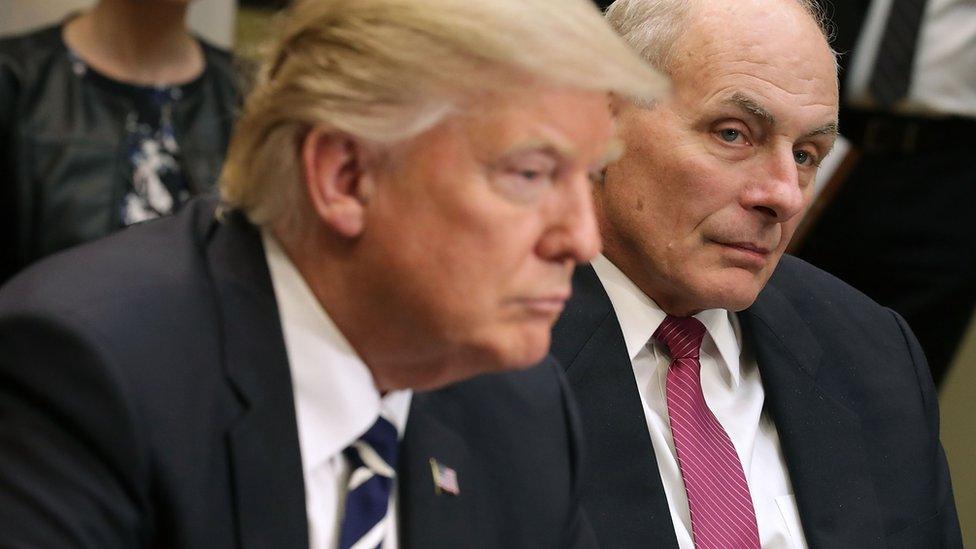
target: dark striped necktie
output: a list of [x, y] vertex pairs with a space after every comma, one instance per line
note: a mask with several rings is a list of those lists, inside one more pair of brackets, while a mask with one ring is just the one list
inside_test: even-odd
[[926, 5], [926, 0], [892, 0], [891, 6], [884, 32], [876, 57], [873, 71], [869, 83], [869, 89], [878, 106], [882, 108], [889, 108], [908, 95], [910, 86], [919, 33]]
[[394, 479], [398, 449], [398, 436], [396, 428], [381, 415], [370, 429], [342, 452], [351, 466], [339, 539], [339, 549], [375, 549], [381, 547], [387, 530], [387, 514]]

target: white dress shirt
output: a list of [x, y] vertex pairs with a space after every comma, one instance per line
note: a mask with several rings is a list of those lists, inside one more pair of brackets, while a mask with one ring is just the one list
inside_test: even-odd
[[[806, 547], [789, 477], [774, 424], [763, 410], [764, 390], [755, 359], [742, 352], [742, 340], [736, 316], [726, 310], [712, 309], [694, 315], [707, 329], [700, 354], [702, 390], [708, 406], [729, 435], [742, 464], [755, 509], [761, 543], [765, 549]], [[666, 396], [666, 377], [670, 361], [666, 347], [650, 338], [667, 315], [611, 262], [601, 255], [592, 264], [610, 299], [620, 325], [633, 368], [654, 452], [680, 549], [694, 549], [689, 507], [670, 430]]]
[[[277, 303], [291, 372], [304, 480], [310, 545], [310, 549], [331, 549], [337, 546], [350, 465], [341, 452], [370, 428], [381, 414], [393, 424], [402, 438], [413, 392], [407, 390], [390, 392], [381, 397], [369, 370], [321, 306], [293, 264], [273, 237], [263, 231], [262, 237]], [[382, 540], [384, 549], [397, 549], [396, 488], [395, 483], [387, 517], [387, 528]]]
[[[909, 94], [905, 101], [896, 106], [898, 112], [938, 115], [954, 115], [976, 118], [976, 0], [929, 0], [926, 6], [918, 39], [916, 56]], [[874, 0], [869, 7], [858, 42], [853, 52], [846, 92], [849, 105], [870, 108], [872, 104], [868, 86], [893, 0]]]

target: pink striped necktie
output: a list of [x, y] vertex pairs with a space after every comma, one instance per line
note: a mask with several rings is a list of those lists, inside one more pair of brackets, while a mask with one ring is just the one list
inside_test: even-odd
[[672, 358], [666, 381], [669, 419], [681, 475], [685, 486], [690, 511], [694, 541], [697, 549], [723, 549], [760, 548], [756, 517], [748, 487], [740, 460], [728, 435], [707, 406], [701, 388], [699, 352], [705, 331], [704, 325], [695, 318], [679, 318], [668, 315], [652, 336], [667, 346]]

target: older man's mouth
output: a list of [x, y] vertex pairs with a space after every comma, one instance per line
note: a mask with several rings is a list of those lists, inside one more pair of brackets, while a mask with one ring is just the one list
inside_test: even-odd
[[743, 241], [724, 241], [712, 240], [713, 243], [721, 247], [735, 263], [746, 268], [760, 269], [766, 266], [773, 248], [758, 243]]

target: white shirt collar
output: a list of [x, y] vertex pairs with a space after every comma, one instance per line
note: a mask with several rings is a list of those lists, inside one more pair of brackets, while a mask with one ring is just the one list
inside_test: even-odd
[[[594, 259], [591, 264], [607, 293], [620, 325], [629, 356], [632, 361], [651, 338], [667, 314], [615, 265], [601, 254]], [[717, 361], [727, 369], [733, 386], [738, 386], [742, 376], [740, 357], [741, 351], [741, 334], [735, 314], [723, 309], [709, 309], [694, 315], [706, 327], [706, 336], [702, 345], [702, 353], [717, 354]]]
[[410, 390], [392, 391], [381, 397], [370, 371], [322, 307], [297, 269], [274, 238], [265, 230], [261, 234], [278, 307], [291, 373], [303, 466], [306, 475], [331, 457], [338, 454], [367, 431], [381, 414], [393, 424], [402, 438], [406, 423], [412, 394]]

